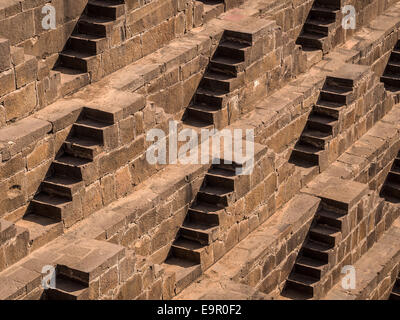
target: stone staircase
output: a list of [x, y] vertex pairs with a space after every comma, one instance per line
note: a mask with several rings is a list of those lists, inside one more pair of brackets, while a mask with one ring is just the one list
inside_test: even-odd
[[[121, 270], [122, 266], [122, 262], [126, 257], [126, 252], [124, 247], [117, 245], [95, 240], [87, 239], [76, 240], [76, 242], [73, 247], [64, 259], [56, 263], [56, 275], [55, 288], [46, 289], [43, 298], [45, 300], [83, 300], [96, 299], [102, 294], [108, 294], [112, 291], [119, 285], [118, 274], [115, 270]], [[101, 281], [102, 285], [98, 286]]]
[[395, 300], [400, 301], [400, 275], [399, 275], [396, 280], [395, 284], [390, 295], [389, 300]]
[[90, 79], [90, 74], [96, 67], [96, 56], [109, 48], [109, 38], [111, 35], [115, 21], [125, 13], [125, 9], [124, 0], [89, 0], [87, 5], [72, 34], [60, 55], [54, 70], [60, 72], [61, 76], [61, 83], [64, 95], [76, 91], [76, 83], [79, 82], [83, 86], [89, 83]]
[[305, 23], [296, 43], [302, 45], [303, 49], [312, 50], [321, 50], [325, 52], [329, 51], [331, 38], [338, 25], [337, 20], [338, 22], [341, 12], [341, 8], [343, 4], [344, 0], [315, 0]]
[[214, 127], [218, 129], [224, 127], [228, 124], [227, 95], [240, 87], [244, 84], [244, 71], [249, 62], [253, 44], [252, 34], [226, 30], [219, 45], [218, 46], [214, 55], [211, 59], [210, 63], [190, 105], [187, 108], [184, 117], [184, 124], [194, 127], [207, 128]]
[[393, 202], [397, 203], [400, 202], [400, 151], [397, 155], [385, 181], [381, 191], [381, 195], [386, 201]]
[[328, 166], [328, 151], [326, 147], [329, 141], [338, 135], [340, 131], [339, 124], [339, 120], [344, 111], [345, 107], [354, 101], [353, 83], [351, 80], [328, 76], [323, 88], [322, 89], [317, 103], [313, 107], [306, 124], [305, 128], [300, 137], [293, 150], [289, 161], [300, 167], [309, 168], [317, 166], [322, 171]]
[[342, 239], [342, 235], [346, 218], [347, 212], [338, 202], [335, 206], [328, 206], [322, 199], [322, 204], [317, 212], [305, 241], [301, 248], [293, 268], [286, 282], [282, 295], [287, 298], [294, 299], [320, 299], [323, 295], [323, 291], [330, 290], [326, 286], [324, 281], [328, 272], [332, 270], [336, 265], [336, 259], [339, 252], [339, 245]]
[[69, 135], [58, 152], [36, 194], [30, 203], [27, 213], [21, 220], [17, 221], [15, 225], [28, 229], [30, 234], [30, 242], [31, 250], [37, 249], [63, 233], [64, 228], [68, 228], [83, 217], [86, 213], [82, 209], [83, 195], [86, 184], [90, 183], [96, 166], [93, 161], [104, 149], [112, 144], [110, 130], [113, 124], [108, 113], [85, 108], [73, 126]]
[[235, 168], [233, 165], [213, 165], [206, 175], [201, 188], [191, 206], [172, 246], [168, 257], [164, 264], [167, 271], [175, 272], [176, 276], [175, 289], [176, 295], [202, 274], [202, 272], [213, 264], [214, 260], [212, 250], [209, 250], [209, 246], [218, 238], [220, 221], [220, 212], [234, 200], [235, 183], [237, 179]]
[[385, 85], [386, 90], [395, 91], [399, 91], [400, 89], [400, 41], [398, 41], [395, 46], [392, 52], [391, 53], [388, 63], [383, 74], [381, 78], [381, 83], [382, 81]]

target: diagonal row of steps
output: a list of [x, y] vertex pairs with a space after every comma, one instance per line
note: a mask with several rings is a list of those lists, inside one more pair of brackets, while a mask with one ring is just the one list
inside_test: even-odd
[[329, 37], [329, 36], [336, 27], [336, 21], [344, 1], [342, 0], [315, 0], [296, 43], [307, 49], [326, 50], [326, 43]]
[[201, 275], [202, 271], [209, 266], [208, 247], [217, 239], [219, 230], [220, 218], [220, 212], [229, 204], [232, 199], [235, 188], [235, 183], [237, 175], [233, 166], [225, 165], [213, 165], [206, 175], [203, 184], [198, 193], [194, 202], [190, 207], [183, 223], [172, 246], [168, 257], [164, 264], [168, 271], [175, 272], [176, 276], [175, 291], [176, 295]]
[[79, 198], [79, 194], [83, 189], [85, 185], [84, 176], [86, 165], [90, 164], [93, 160], [102, 150], [104, 146], [106, 131], [112, 123], [107, 122], [106, 118], [95, 119], [90, 112], [84, 110], [77, 121], [73, 125], [69, 135], [58, 152], [45, 178], [40, 185], [38, 191], [30, 203], [27, 213], [16, 225], [26, 228], [30, 231], [30, 243], [33, 250], [41, 246], [62, 234], [65, 226], [67, 227], [72, 224], [78, 219], [76, 209], [74, 205], [74, 199]]
[[395, 284], [390, 295], [389, 300], [395, 300], [400, 301], [400, 275], [399, 275], [396, 280]]
[[352, 83], [347, 83], [346, 79], [328, 78], [321, 92], [317, 103], [313, 107], [308, 119], [304, 130], [301, 135], [292, 152], [290, 162], [298, 166], [307, 168], [317, 166], [324, 168], [327, 164], [327, 152], [326, 147], [327, 143], [339, 133], [339, 118], [346, 106], [352, 102], [354, 97]]
[[97, 59], [96, 56], [109, 48], [109, 42], [108, 38], [112, 33], [114, 24], [116, 20], [125, 14], [125, 9], [124, 0], [89, 0], [87, 5], [73, 32], [60, 55], [54, 70], [60, 72], [62, 85], [67, 86], [71, 82], [78, 81], [77, 78], [86, 85], [89, 80], [88, 74], [91, 70], [91, 64]]
[[210, 62], [208, 67], [190, 106], [187, 107], [184, 119], [184, 123], [189, 126], [206, 128], [217, 127], [222, 127], [219, 123], [220, 112], [224, 105], [226, 94], [233, 91], [238, 88], [243, 84], [244, 78], [243, 72], [245, 68], [247, 59], [249, 59], [252, 42], [244, 40], [243, 37], [233, 35], [233, 36], [223, 38]]
[[328, 210], [321, 207], [318, 211], [305, 241], [300, 251], [293, 268], [286, 282], [282, 295], [288, 298], [295, 299], [303, 299], [320, 298], [322, 293], [322, 280], [324, 276], [335, 264], [335, 250], [342, 239], [342, 235], [343, 221], [347, 213], [340, 209]]
[[392, 202], [396, 202], [394, 203], [400, 202], [400, 151], [396, 156], [392, 166], [384, 183], [381, 192], [381, 196], [387, 201]]
[[385, 88], [388, 90], [395, 91], [399, 91], [400, 89], [400, 41], [398, 41], [395, 46], [391, 54], [387, 65], [381, 78], [381, 82], [385, 83]]

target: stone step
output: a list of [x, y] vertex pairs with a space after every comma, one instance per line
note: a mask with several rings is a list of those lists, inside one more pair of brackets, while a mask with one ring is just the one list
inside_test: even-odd
[[319, 279], [301, 274], [294, 272], [292, 272], [289, 276], [286, 282], [286, 288], [294, 290], [299, 291], [311, 297], [314, 297], [316, 293], [316, 286], [318, 283]]
[[325, 7], [327, 8], [336, 10], [340, 10], [344, 4], [344, 0], [316, 0], [315, 3], [318, 7]]
[[79, 119], [74, 124], [72, 128], [72, 136], [79, 137], [77, 138], [84, 137], [96, 141], [100, 144], [103, 144], [105, 137], [105, 131], [110, 125], [95, 120], [89, 119]]
[[72, 136], [67, 138], [63, 145], [64, 151], [67, 154], [71, 156], [85, 159], [92, 160], [97, 156], [103, 152], [103, 146], [99, 144], [99, 142], [94, 139], [89, 138], [85, 137], [76, 137]]
[[214, 128], [214, 125], [199, 119], [188, 117], [183, 121], [184, 127], [186, 129], [191, 129], [197, 131], [200, 135], [200, 130], [203, 129], [205, 129], [210, 130]]
[[82, 180], [74, 179], [73, 177], [59, 176], [56, 175], [48, 177], [42, 182], [40, 187], [41, 191], [45, 192], [45, 193], [57, 196], [64, 197], [72, 201], [73, 194], [74, 195], [84, 187], [84, 184]]
[[240, 28], [234, 27], [229, 27], [224, 31], [223, 38], [230, 41], [248, 44], [249, 45], [253, 45], [259, 40], [268, 32], [271, 25], [269, 20], [262, 19], [253, 19], [250, 21], [248, 21], [247, 26], [239, 27]]
[[395, 182], [390, 181], [386, 181], [383, 187], [382, 192], [383, 195], [386, 196], [392, 197], [400, 200], [400, 184]]
[[32, 209], [31, 208], [31, 212], [37, 215], [47, 217], [56, 221], [62, 221], [67, 217], [73, 214], [73, 207], [71, 199], [70, 199], [52, 194], [44, 193], [46, 192], [42, 191], [34, 197], [30, 204]]
[[327, 7], [319, 6], [316, 4], [314, 4], [310, 11], [308, 18], [311, 19], [322, 19], [331, 22], [335, 22], [337, 14], [340, 12], [337, 8], [336, 10], [330, 7]]
[[306, 128], [302, 133], [300, 139], [303, 142], [311, 145], [316, 147], [317, 148], [324, 149], [326, 144], [332, 137], [332, 135], [328, 133], [320, 131], [308, 129]]
[[301, 253], [303, 256], [311, 258], [322, 261], [322, 262], [327, 263], [329, 262], [329, 254], [332, 247], [324, 243], [319, 242], [308, 239], [302, 247], [301, 249]]
[[318, 166], [319, 164], [319, 154], [321, 151], [321, 149], [309, 144], [300, 142], [295, 145], [291, 155], [290, 162], [294, 163], [295, 164], [302, 164], [298, 161], [308, 163], [312, 166]]
[[300, 256], [296, 261], [295, 265], [294, 266], [294, 271], [297, 273], [312, 277], [316, 279], [321, 279], [325, 272], [326, 272], [327, 268], [328, 265], [324, 262], [316, 259]]
[[222, 187], [206, 186], [201, 188], [197, 195], [197, 201], [210, 203], [213, 204], [223, 206], [228, 206], [233, 192], [229, 189], [224, 188]]
[[215, 226], [211, 226], [206, 224], [193, 223], [186, 219], [179, 231], [179, 236], [185, 239], [198, 242], [202, 245], [208, 245], [215, 241], [218, 234], [219, 227]]
[[392, 290], [392, 294], [399, 296], [400, 296], [400, 285], [398, 285], [398, 279], [397, 279], [395, 284]]
[[200, 84], [201, 87], [207, 90], [215, 90], [226, 93], [233, 91], [242, 85], [243, 85], [243, 77], [239, 78], [235, 77], [231, 75], [227, 75], [224, 73], [217, 73], [212, 71], [210, 72], [206, 72]]
[[36, 214], [32, 213], [25, 216], [20, 220], [16, 222], [16, 225], [25, 228], [29, 231], [29, 241], [30, 251], [34, 251], [41, 247], [42, 247], [63, 234], [64, 231], [62, 222], [43, 216]]
[[396, 46], [391, 53], [389, 61], [397, 62], [400, 61], [400, 48]]
[[339, 119], [340, 115], [340, 112], [344, 109], [344, 104], [327, 101], [321, 100], [313, 107], [313, 112], [317, 114], [324, 115], [331, 117], [335, 119]]
[[92, 120], [99, 123], [100, 126], [103, 126], [115, 124], [117, 122], [116, 117], [115, 119], [116, 115], [113, 111], [108, 112], [103, 110], [88, 108], [85, 107], [80, 118], [81, 119], [86, 120], [84, 119]]
[[332, 211], [330, 211], [323, 209], [319, 209], [316, 215], [316, 221], [321, 224], [325, 224], [337, 229], [342, 230], [343, 224], [343, 219], [344, 221], [346, 215]]
[[178, 258], [171, 256], [164, 262], [163, 266], [166, 274], [173, 273], [175, 274], [175, 294], [178, 294], [192, 283], [202, 274], [201, 265], [187, 260]]
[[86, 52], [82, 52], [74, 50], [68, 50], [62, 51], [59, 55], [59, 62], [58, 62], [61, 67], [64, 67], [73, 69], [78, 70], [82, 72], [89, 72], [89, 64], [91, 60], [96, 59], [96, 57]]
[[399, 172], [395, 170], [391, 170], [388, 174], [387, 179], [388, 181], [393, 182], [400, 185], [400, 174]]
[[204, 2], [203, 9], [203, 23], [206, 23], [211, 20], [216, 18], [221, 14], [224, 12], [224, 3], [222, 3], [218, 1], [202, 1]]
[[205, 177], [205, 181], [206, 185], [215, 187], [220, 186], [228, 190], [234, 191], [235, 185], [236, 176], [234, 171], [218, 168], [211, 168], [208, 172]]
[[114, 265], [116, 261], [121, 261], [126, 255], [126, 251], [125, 247], [107, 242], [87, 238], [83, 238], [78, 241], [79, 242], [78, 247], [91, 248], [90, 253], [81, 256], [80, 251], [69, 252], [68, 255], [72, 255], [72, 259], [64, 259], [63, 263], [57, 265], [57, 277], [62, 276], [72, 280], [77, 281], [85, 286], [87, 286], [100, 276], [104, 275], [109, 269], [111, 265]]
[[316, 49], [320, 50], [324, 50], [324, 42], [327, 37], [318, 33], [307, 32], [303, 31], [297, 39], [296, 43], [303, 46], [303, 47]]
[[197, 264], [201, 264], [201, 253], [204, 247], [204, 246], [199, 243], [199, 242], [186, 239], [185, 239], [181, 237], [174, 241], [174, 242], [171, 248], [171, 254], [173, 257], [193, 262]]
[[90, 80], [89, 73], [80, 71], [78, 70], [59, 66], [53, 69], [53, 70], [60, 73], [61, 82], [60, 87], [61, 94], [63, 97], [67, 95], [72, 94], [76, 92], [81, 88], [89, 84]]
[[75, 157], [69, 155], [65, 154], [55, 159], [51, 165], [51, 169], [54, 174], [58, 176], [63, 176], [70, 177], [74, 178], [78, 180], [82, 180], [82, 167], [87, 164], [92, 162], [86, 159]]
[[125, 7], [122, 1], [118, 3], [119, 2], [107, 0], [89, 0], [86, 8], [86, 12], [88, 16], [97, 17], [102, 17], [109, 18], [115, 20], [125, 14]]
[[240, 72], [244, 71], [245, 65], [243, 61], [236, 59], [232, 57], [220, 56], [217, 55], [212, 58], [209, 65], [209, 70], [220, 73], [222, 73], [236, 77]]
[[336, 136], [338, 129], [338, 122], [336, 118], [323, 114], [321, 114], [317, 112], [312, 112], [309, 117], [307, 123], [307, 128], [311, 130], [315, 130], [328, 133], [330, 135]]
[[329, 101], [345, 105], [347, 105], [351, 103], [353, 99], [353, 92], [349, 91], [344, 88], [334, 87], [326, 87], [326, 86], [321, 90], [320, 95], [320, 100]]
[[218, 56], [232, 58], [238, 61], [244, 61], [249, 58], [250, 54], [251, 46], [247, 44], [243, 43], [223, 40], [218, 46], [216, 51], [216, 55]]
[[213, 168], [217, 169], [221, 169], [225, 170], [230, 171], [236, 175], [237, 170], [241, 168], [243, 166], [240, 164], [235, 162], [229, 163], [225, 163], [224, 159], [220, 159], [219, 163], [217, 163], [213, 164]]
[[86, 34], [72, 34], [68, 41], [68, 48], [71, 50], [81, 52], [86, 52], [92, 55], [96, 55], [101, 53], [105, 51], [108, 47], [108, 41], [106, 37], [94, 35]]
[[395, 159], [391, 169], [390, 172], [394, 173], [395, 174], [400, 174], [400, 159]]
[[381, 78], [381, 83], [382, 81], [385, 85], [386, 86], [398, 88], [400, 88], [400, 75], [388, 74], [384, 74]]
[[389, 300], [400, 301], [400, 293], [396, 293], [392, 292], [390, 295]]
[[81, 283], [63, 276], [57, 276], [56, 281], [56, 288], [51, 288], [47, 290], [46, 295], [47, 300], [65, 300], [69, 301], [74, 300], [89, 300], [89, 288]]
[[394, 60], [389, 60], [389, 61], [385, 70], [384, 75], [392, 75], [390, 74], [399, 75], [400, 73], [400, 61]]
[[322, 224], [319, 223], [312, 227], [309, 232], [309, 238], [316, 241], [324, 243], [331, 246], [336, 246], [341, 240], [341, 234], [340, 230], [330, 226]]
[[328, 36], [331, 31], [335, 28], [335, 23], [333, 22], [326, 21], [322, 20], [308, 19], [304, 25], [304, 29], [303, 29], [305, 33], [315, 34], [320, 34], [324, 36]]
[[214, 124], [218, 113], [219, 113], [221, 109], [217, 107], [210, 106], [206, 104], [195, 104], [186, 108], [186, 119], [195, 119], [206, 124], [207, 125]]
[[221, 207], [211, 204], [203, 202], [197, 202], [189, 208], [187, 216], [188, 221], [193, 223], [197, 223], [215, 226], [219, 225], [219, 213], [222, 209]]
[[201, 88], [198, 88], [195, 95], [195, 99], [194, 100], [195, 104], [203, 104], [217, 108], [221, 109], [223, 106], [226, 98], [226, 94], [224, 92], [213, 90], [209, 90]]
[[96, 17], [92, 17], [85, 15], [79, 19], [75, 32], [76, 33], [94, 35], [100, 36], [107, 37], [111, 35], [113, 30], [114, 20], [109, 18]]
[[336, 10], [340, 10], [344, 4], [344, 0], [315, 0], [315, 4], [319, 7], [325, 7], [327, 8]]

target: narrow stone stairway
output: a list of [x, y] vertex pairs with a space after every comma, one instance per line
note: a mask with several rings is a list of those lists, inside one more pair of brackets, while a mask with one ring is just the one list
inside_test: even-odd
[[327, 274], [335, 265], [338, 252], [338, 245], [342, 239], [343, 226], [347, 211], [339, 208], [325, 207], [324, 202], [317, 212], [309, 232], [296, 260], [295, 264], [287, 280], [281, 295], [290, 299], [319, 299], [327, 288], [324, 288], [324, 278]]
[[227, 35], [225, 33], [210, 63], [190, 105], [187, 108], [184, 117], [184, 124], [192, 127], [209, 128], [215, 127], [217, 129], [225, 127], [228, 123], [227, 115], [223, 116], [223, 109], [226, 109], [226, 94], [233, 91], [239, 87], [244, 83], [244, 72], [246, 59], [249, 59], [252, 42], [247, 40], [245, 36], [241, 36], [241, 33]]
[[310, 50], [321, 50], [326, 53], [329, 49], [328, 43], [329, 37], [337, 27], [336, 20], [343, 4], [343, 0], [315, 0], [296, 43], [302, 45], [303, 49]]
[[353, 87], [351, 82], [347, 82], [346, 79], [341, 79], [328, 77], [322, 89], [317, 103], [313, 107], [306, 124], [305, 128], [300, 137], [293, 150], [290, 158], [290, 162], [300, 167], [309, 168], [317, 166], [322, 171], [327, 165], [328, 160], [326, 146], [329, 141], [339, 133], [339, 118], [346, 105], [352, 102], [353, 96]]
[[396, 157], [385, 181], [381, 191], [381, 197], [382, 197], [387, 201], [396, 203], [400, 202], [400, 151], [396, 156]]
[[101, 113], [91, 112], [90, 109], [84, 109], [77, 121], [73, 125], [70, 133], [65, 142], [64, 142], [32, 201], [31, 201], [26, 215], [15, 224], [17, 225], [29, 229], [31, 250], [37, 249], [63, 233], [64, 227], [67, 228], [82, 218], [82, 207], [77, 206], [77, 203], [81, 204], [81, 200], [85, 185], [85, 176], [89, 175], [84, 171], [91, 170], [86, 166], [92, 164], [94, 157], [100, 153], [107, 142], [106, 131], [111, 124], [107, 122], [107, 118], [101, 119]]
[[400, 41], [398, 41], [395, 46], [392, 52], [391, 53], [388, 63], [383, 74], [381, 78], [381, 82], [385, 83], [385, 88], [390, 91], [399, 91], [400, 89]]
[[190, 207], [183, 224], [179, 231], [170, 251], [169, 255], [165, 263], [167, 271], [174, 271], [176, 275], [175, 294], [180, 292], [201, 275], [203, 271], [209, 267], [214, 261], [213, 253], [207, 249], [218, 237], [221, 210], [228, 206], [232, 199], [235, 188], [236, 173], [234, 167], [229, 165], [213, 165], [206, 175], [203, 184], [198, 193], [195, 200]]
[[72, 34], [68, 40], [63, 50], [60, 54], [54, 70], [60, 72], [61, 76], [61, 83], [64, 88], [64, 94], [68, 94], [75, 87], [69, 83], [80, 81], [84, 85], [90, 81], [88, 75], [95, 65], [93, 63], [97, 59], [96, 56], [109, 48], [109, 40], [108, 38], [111, 34], [115, 20], [124, 15], [125, 11], [124, 0], [89, 0], [87, 5]]
[[400, 301], [400, 275], [399, 275], [396, 280], [395, 284], [389, 297], [389, 300], [393, 300]]

